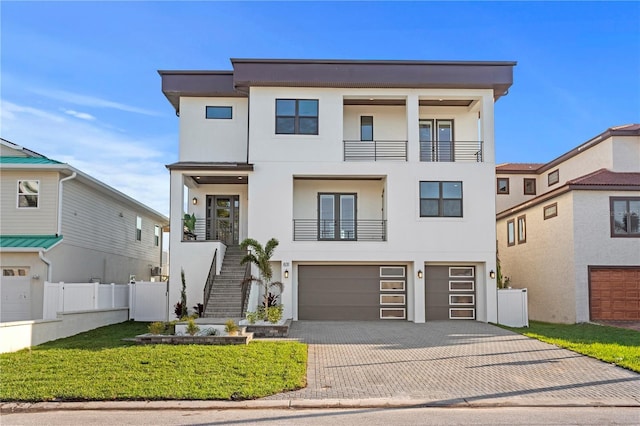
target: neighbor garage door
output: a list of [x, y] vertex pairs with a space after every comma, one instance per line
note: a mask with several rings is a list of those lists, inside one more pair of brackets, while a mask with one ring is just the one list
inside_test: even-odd
[[376, 265], [300, 265], [298, 269], [298, 319], [303, 320], [367, 320], [392, 319], [406, 319], [406, 285], [405, 268], [392, 266], [388, 267]]
[[425, 267], [425, 308], [426, 320], [467, 319], [475, 319], [475, 266], [452, 266], [429, 265]]
[[590, 312], [591, 320], [627, 320], [636, 321], [640, 320], [640, 267], [636, 268], [595, 268], [590, 268]]
[[0, 278], [0, 322], [6, 322], [26, 320], [31, 319], [31, 292], [30, 288], [31, 280], [28, 267], [8, 268], [2, 268], [2, 275]]

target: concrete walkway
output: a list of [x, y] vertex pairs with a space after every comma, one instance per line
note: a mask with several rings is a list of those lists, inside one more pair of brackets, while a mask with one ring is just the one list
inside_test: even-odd
[[413, 401], [431, 405], [483, 404], [538, 405], [599, 405], [640, 406], [640, 375], [633, 372], [490, 325], [473, 321], [444, 321], [421, 324], [388, 321], [370, 322], [322, 322], [301, 321], [293, 323], [289, 336], [309, 343], [308, 388], [264, 398], [268, 400], [338, 400], [346, 403], [350, 400], [373, 400], [377, 399]]

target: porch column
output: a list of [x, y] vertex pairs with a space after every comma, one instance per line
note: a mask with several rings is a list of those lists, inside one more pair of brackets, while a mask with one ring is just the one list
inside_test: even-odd
[[406, 101], [407, 131], [408, 145], [407, 149], [408, 161], [412, 162], [415, 161], [419, 161], [419, 102], [417, 94], [411, 94], [407, 96]]

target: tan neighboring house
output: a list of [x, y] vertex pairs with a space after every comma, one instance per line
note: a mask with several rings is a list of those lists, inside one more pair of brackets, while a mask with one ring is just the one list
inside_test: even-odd
[[0, 143], [0, 270], [0, 322], [42, 318], [44, 282], [86, 282], [127, 283], [133, 276], [138, 280], [149, 280], [153, 274], [160, 274], [162, 247], [162, 228], [168, 224], [168, 218], [67, 164], [61, 163], [2, 139]]
[[530, 319], [558, 323], [572, 323], [605, 320], [640, 320], [640, 135], [640, 123], [611, 128], [561, 156], [545, 164], [503, 164], [496, 167], [496, 198], [498, 250], [503, 274], [511, 278], [511, 287], [528, 289]]

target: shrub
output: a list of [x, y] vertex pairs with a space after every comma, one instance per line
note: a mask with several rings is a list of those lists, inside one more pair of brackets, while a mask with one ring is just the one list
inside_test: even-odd
[[165, 323], [161, 322], [152, 322], [148, 327], [148, 329], [150, 333], [155, 335], [162, 334], [165, 332]]
[[182, 312], [183, 314], [183, 307], [181, 302], [177, 302], [174, 306], [174, 313], [176, 316], [176, 318], [181, 318], [183, 317]]
[[279, 296], [269, 292], [267, 296], [265, 298], [262, 303], [265, 308], [269, 308], [277, 306], [278, 302], [278, 298]]
[[225, 330], [228, 334], [229, 333], [237, 332], [239, 328], [237, 324], [235, 323], [233, 319], [228, 319], [225, 323]]
[[282, 319], [283, 313], [283, 307], [284, 306], [281, 305], [277, 306], [269, 307], [266, 311], [266, 319], [271, 323], [277, 323]]
[[193, 318], [189, 318], [187, 325], [186, 330], [189, 335], [194, 336], [200, 329], [195, 322]]
[[259, 316], [258, 312], [247, 312], [246, 317], [249, 324], [255, 324], [258, 319], [261, 319]]

